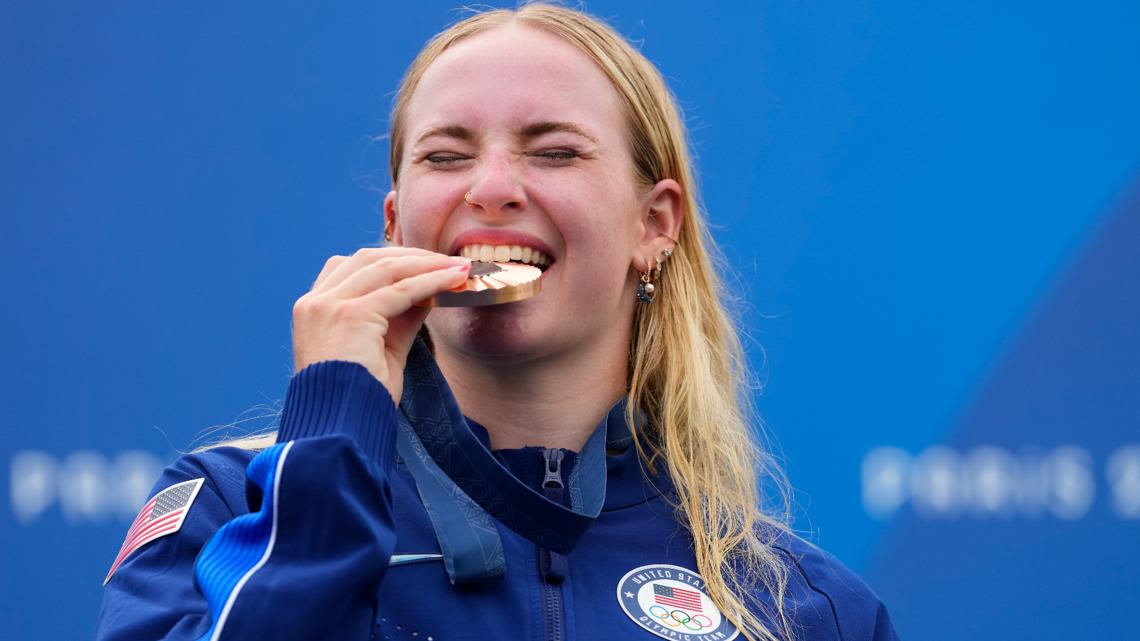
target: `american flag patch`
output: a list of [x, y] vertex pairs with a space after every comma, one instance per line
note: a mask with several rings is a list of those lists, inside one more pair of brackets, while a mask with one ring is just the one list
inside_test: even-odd
[[188, 511], [204, 481], [203, 477], [174, 485], [160, 492], [148, 501], [142, 508], [127, 533], [124, 542], [113, 563], [102, 585], [107, 584], [119, 566], [131, 553], [147, 543], [161, 537], [178, 531], [181, 527]]
[[653, 583], [654, 597], [654, 601], [658, 604], [665, 606], [682, 608], [698, 612], [702, 611], [701, 593], [696, 591], [675, 587], [668, 586], [658, 583]]

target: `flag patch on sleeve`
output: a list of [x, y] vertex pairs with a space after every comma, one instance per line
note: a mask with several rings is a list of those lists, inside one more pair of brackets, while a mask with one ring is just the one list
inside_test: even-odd
[[143, 506], [128, 531], [124, 541], [102, 585], [109, 582], [117, 569], [134, 551], [153, 540], [178, 531], [181, 527], [191, 506], [204, 482], [204, 478], [199, 478], [173, 485], [158, 493]]

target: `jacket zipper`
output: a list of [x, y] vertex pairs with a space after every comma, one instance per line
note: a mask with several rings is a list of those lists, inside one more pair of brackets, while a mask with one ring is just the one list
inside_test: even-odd
[[[546, 641], [563, 641], [564, 637], [563, 595], [561, 585], [567, 575], [568, 563], [565, 556], [538, 545], [537, 550], [540, 581], [542, 585], [546, 635]], [[552, 501], [562, 505], [564, 489], [561, 473], [561, 463], [565, 452], [556, 448], [545, 448], [543, 454], [545, 475], [542, 484], [543, 494]]]

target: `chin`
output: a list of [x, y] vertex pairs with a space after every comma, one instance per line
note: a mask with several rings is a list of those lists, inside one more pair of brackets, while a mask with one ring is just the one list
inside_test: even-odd
[[469, 357], [498, 362], [518, 362], [530, 360], [540, 356], [549, 343], [540, 339], [541, 333], [539, 318], [531, 318], [522, 307], [526, 302], [509, 304], [466, 308], [440, 308], [433, 311], [426, 323], [434, 342]]

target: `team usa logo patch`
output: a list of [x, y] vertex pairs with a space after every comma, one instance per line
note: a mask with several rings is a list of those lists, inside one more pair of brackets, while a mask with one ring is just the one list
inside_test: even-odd
[[204, 482], [204, 477], [173, 485], [158, 493], [143, 506], [127, 533], [123, 544], [104, 581], [104, 586], [108, 583], [117, 569], [134, 551], [153, 540], [178, 531], [184, 522], [188, 511]]
[[684, 641], [730, 641], [738, 636], [739, 630], [722, 615], [707, 594], [704, 580], [693, 571], [678, 566], [656, 564], [638, 567], [627, 573], [618, 583], [617, 598], [622, 609], [636, 624], [659, 637]]

